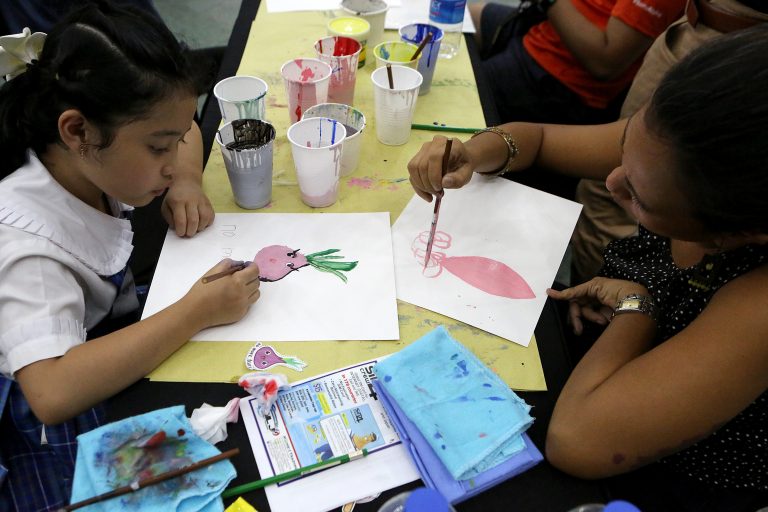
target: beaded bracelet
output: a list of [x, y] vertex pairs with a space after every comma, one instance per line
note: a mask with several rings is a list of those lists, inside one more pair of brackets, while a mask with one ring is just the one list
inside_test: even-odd
[[508, 158], [505, 166], [498, 171], [486, 173], [481, 173], [487, 175], [500, 176], [511, 171], [512, 164], [519, 152], [518, 145], [512, 136], [498, 127], [489, 127], [473, 133], [472, 138], [482, 133], [489, 132], [494, 133], [502, 137], [507, 145], [508, 153]]

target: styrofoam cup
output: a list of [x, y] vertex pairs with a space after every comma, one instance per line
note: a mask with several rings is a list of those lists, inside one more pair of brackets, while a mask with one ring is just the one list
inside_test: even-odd
[[237, 119], [265, 119], [265, 98], [268, 91], [268, 85], [264, 80], [251, 76], [232, 76], [219, 81], [215, 86], [213, 92], [218, 102], [223, 122], [227, 123]]
[[337, 120], [343, 124], [346, 132], [346, 136], [342, 144], [343, 148], [340, 170], [340, 176], [343, 177], [353, 173], [358, 164], [362, 145], [362, 135], [366, 125], [366, 119], [363, 113], [359, 110], [347, 104], [331, 103], [326, 103], [310, 107], [304, 114], [305, 118], [316, 117], [324, 117]]
[[342, 144], [347, 134], [343, 124], [335, 120], [327, 118], [306, 118], [293, 124], [287, 131], [287, 137], [291, 144], [293, 158], [302, 201], [310, 207], [324, 207], [332, 205], [337, 201], [342, 153]]
[[311, 106], [327, 102], [329, 85], [332, 68], [326, 63], [314, 58], [297, 58], [285, 62], [280, 70], [283, 78], [287, 96], [290, 121], [294, 123], [300, 120], [304, 111]]
[[410, 137], [411, 125], [416, 106], [419, 89], [423, 80], [421, 75], [416, 69], [400, 66], [391, 66], [393, 78], [393, 88], [389, 87], [387, 67], [378, 68], [370, 75], [374, 86], [375, 121], [377, 138], [381, 143], [388, 145], [398, 145], [405, 144]]

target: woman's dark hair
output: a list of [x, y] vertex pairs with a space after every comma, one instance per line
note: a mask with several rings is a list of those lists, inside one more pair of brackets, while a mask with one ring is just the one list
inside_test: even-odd
[[204, 78], [190, 60], [188, 50], [179, 43], [165, 25], [151, 14], [136, 9], [119, 7], [105, 1], [97, 1], [76, 9], [53, 28], [46, 38], [39, 61], [28, 66], [28, 70], [0, 87], [0, 180], [25, 163], [27, 147], [41, 154], [49, 144], [61, 142], [58, 133], [58, 119], [61, 113], [70, 108], [78, 109], [100, 132], [100, 148], [107, 147], [112, 141], [117, 128], [132, 121], [143, 118], [157, 102], [180, 92], [196, 96], [204, 90]]
[[768, 22], [752, 28], [717, 37], [691, 53], [667, 73], [655, 92], [645, 116], [646, 125], [671, 148], [680, 172], [677, 177], [692, 204], [694, 216], [712, 233], [768, 232]]

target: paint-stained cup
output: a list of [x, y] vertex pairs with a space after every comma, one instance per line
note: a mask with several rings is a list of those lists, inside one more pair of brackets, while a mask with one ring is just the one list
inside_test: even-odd
[[290, 122], [294, 123], [301, 120], [304, 111], [314, 105], [327, 102], [331, 71], [331, 67], [326, 63], [314, 58], [298, 58], [287, 61], [281, 68], [281, 74], [283, 78], [287, 96]]
[[388, 145], [398, 145], [405, 144], [410, 137], [411, 125], [422, 80], [422, 76], [416, 69], [400, 66], [391, 66], [393, 78], [393, 88], [389, 87], [387, 68], [383, 67], [378, 68], [370, 75], [374, 88], [375, 120], [377, 139], [382, 143]]
[[270, 203], [272, 194], [273, 144], [276, 132], [271, 124], [263, 120], [241, 119], [227, 123], [216, 133], [216, 140], [220, 146], [228, 176], [236, 203], [241, 207], [247, 209], [256, 209], [264, 207]]
[[421, 53], [417, 68], [422, 75], [423, 79], [419, 94], [422, 95], [426, 94], [430, 91], [433, 76], [438, 60], [440, 47], [443, 37], [443, 31], [439, 28], [433, 25], [421, 23], [413, 23], [400, 28], [399, 33], [402, 40], [413, 44], [420, 45], [430, 32], [432, 36], [427, 44], [426, 44]]
[[389, 6], [384, 0], [342, 0], [341, 4], [342, 10], [351, 15], [362, 18], [369, 22], [370, 26], [370, 32], [368, 38], [368, 47], [372, 48], [382, 41], [384, 33], [386, 16]]
[[340, 176], [344, 177], [354, 172], [358, 164], [361, 150], [363, 132], [366, 126], [366, 119], [363, 113], [359, 110], [346, 104], [332, 103], [326, 103], [310, 107], [305, 113], [305, 118], [318, 117], [326, 117], [340, 122], [345, 126], [346, 136], [342, 145], [342, 159], [340, 169]]
[[234, 76], [219, 81], [215, 86], [213, 92], [218, 102], [224, 124], [239, 119], [265, 119], [265, 99], [268, 89], [267, 83], [259, 78], [251, 76]]
[[381, 43], [375, 47], [373, 51], [376, 61], [376, 68], [388, 65], [397, 65], [417, 69], [421, 56], [412, 59], [419, 46], [403, 41], [388, 41]]
[[358, 68], [364, 67], [366, 60], [366, 55], [370, 30], [370, 23], [366, 20], [362, 18], [354, 16], [342, 16], [330, 20], [327, 24], [327, 29], [328, 35], [349, 37], [359, 41], [362, 46], [358, 61]]
[[287, 137], [291, 144], [293, 158], [302, 201], [310, 207], [327, 207], [337, 202], [342, 154], [342, 144], [347, 134], [343, 124], [335, 120], [326, 118], [305, 118], [291, 126], [287, 132]]
[[343, 36], [327, 36], [317, 41], [314, 46], [318, 59], [329, 64], [332, 70], [328, 94], [328, 102], [352, 105], [354, 97], [357, 67], [362, 46], [357, 40]]

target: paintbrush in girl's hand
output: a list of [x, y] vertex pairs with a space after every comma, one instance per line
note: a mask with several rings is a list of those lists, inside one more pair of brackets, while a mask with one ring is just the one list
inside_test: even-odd
[[206, 284], [244, 269], [250, 265], [251, 261], [236, 261], [238, 262], [233, 262], [231, 267], [223, 271], [210, 275], [203, 277], [201, 280], [203, 284]]
[[230, 450], [183, 467], [154, 476], [138, 480], [129, 485], [123, 486], [106, 493], [69, 505], [60, 510], [67, 512], [133, 492], [145, 487], [151, 486], [177, 477], [200, 469], [225, 459], [227, 459], [239, 454], [240, 450], [235, 448]]

